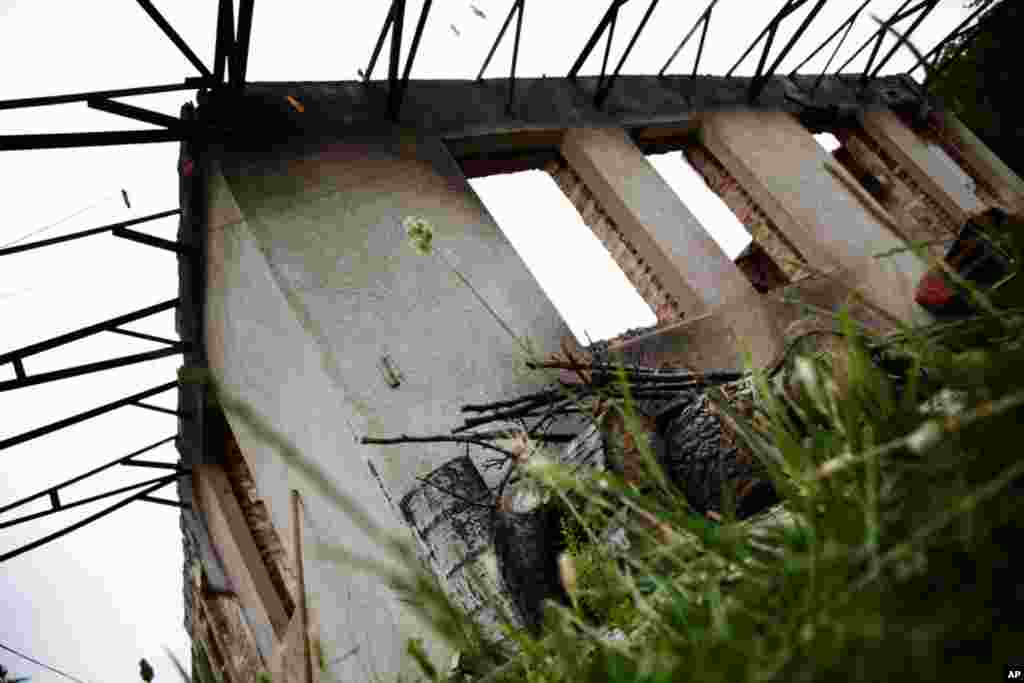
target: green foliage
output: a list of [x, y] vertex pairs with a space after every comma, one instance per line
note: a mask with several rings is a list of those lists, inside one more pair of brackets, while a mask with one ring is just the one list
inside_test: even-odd
[[[487, 681], [626, 681], [881, 680], [903, 676], [923, 680], [969, 673], [990, 644], [998, 661], [1015, 654], [1011, 634], [1022, 630], [1022, 596], [1010, 568], [1007, 547], [1020, 530], [1012, 494], [1024, 485], [1024, 461], [1012, 444], [1024, 437], [1024, 313], [1019, 296], [991, 297], [964, 284], [983, 312], [969, 319], [901, 330], [883, 339], [865, 334], [844, 313], [837, 320], [846, 350], [839, 356], [798, 355], [793, 363], [794, 391], [782, 391], [779, 383], [755, 370], [750, 376], [765, 423], [746, 420], [716, 391], [712, 397], [785, 494], [789, 525], [757, 522], [715, 524], [694, 516], [672, 486], [654, 485], [640, 492], [608, 473], [571, 474], [548, 462], [526, 470], [551, 489], [563, 510], [564, 553], [572, 559], [573, 606], [550, 604], [542, 636], [515, 635], [520, 652], [491, 674]], [[630, 525], [630, 552], [617, 557], [599, 540], [623, 508], [655, 520], [668, 536], [658, 536], [647, 526]], [[634, 417], [628, 397], [621, 407], [627, 418]], [[616, 628], [625, 638], [609, 637]]]
[[[901, 330], [884, 338], [868, 334], [843, 313], [836, 320], [844, 351], [825, 357], [796, 353], [789, 384], [754, 369], [747, 380], [756, 398], [756, 419], [745, 418], [715, 389], [708, 395], [766, 470], [785, 500], [783, 509], [740, 524], [727, 514], [721, 524], [696, 515], [663, 472], [637, 430], [639, 420], [629, 393], [617, 405], [640, 448], [647, 487], [635, 487], [609, 472], [571, 471], [539, 455], [528, 458], [521, 471], [547, 489], [562, 513], [565, 551], [558, 565], [571, 604], [547, 603], [542, 633], [535, 636], [506, 627], [515, 651], [490, 645], [479, 627], [449, 602], [435, 578], [425, 571], [406, 542], [383, 531], [319, 469], [246, 405], [220, 392], [220, 403], [277, 450], [287, 466], [390, 552], [395, 562], [369, 561], [338, 547], [317, 547], [320, 558], [379, 573], [441, 637], [462, 654], [463, 669], [482, 681], [579, 682], [915, 680], [974, 676], [979, 662], [1007, 662], [1019, 646], [1013, 637], [1024, 629], [1024, 597], [1007, 555], [1021, 534], [1015, 497], [1024, 487], [1024, 462], [1016, 445], [1024, 439], [1024, 301], [1012, 290], [981, 293], [960, 279], [980, 313], [969, 319]], [[465, 672], [449, 675], [429, 659], [420, 640], [412, 640], [406, 652], [428, 681], [467, 680]], [[621, 528], [629, 539], [626, 552], [611, 552], [605, 535]], [[1019, 231], [1008, 231], [1006, 248], [1020, 265]]]
[[[1024, 115], [1024, 108], [1017, 94], [1017, 84], [1021, 77], [1021, 62], [1018, 52], [1019, 35], [1024, 28], [1024, 6], [1013, 0], [1003, 0], [997, 4], [985, 0], [981, 3], [974, 2], [969, 5], [996, 4], [989, 11], [991, 17], [965, 51], [952, 61], [929, 87], [972, 130], [1012, 168], [1019, 174], [1024, 174], [1024, 141], [1019, 134], [1019, 123]], [[961, 44], [957, 41], [947, 47], [943, 55], [944, 60], [951, 58]]]

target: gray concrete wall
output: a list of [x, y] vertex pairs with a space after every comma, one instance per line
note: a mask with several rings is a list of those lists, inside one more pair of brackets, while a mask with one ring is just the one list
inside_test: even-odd
[[[358, 437], [443, 433], [459, 423], [459, 406], [537, 389], [516, 370], [524, 354], [467, 287], [434, 256], [421, 256], [409, 247], [401, 221], [410, 214], [425, 217], [435, 225], [434, 247], [443, 249], [484, 298], [518, 335], [531, 338], [542, 353], [552, 353], [569, 329], [438, 142], [406, 140], [403, 144], [339, 144], [302, 157], [256, 161], [244, 154], [224, 155], [221, 174], [212, 175], [206, 327], [210, 369], [229, 392], [243, 398], [384, 526], [404, 532], [391, 505], [413, 486], [415, 478], [461, 452], [454, 446], [360, 446]], [[405, 637], [425, 634], [386, 587], [360, 571], [317, 561], [312, 546], [306, 552], [307, 589], [318, 615], [328, 662], [358, 648], [354, 655], [331, 665], [339, 680], [391, 680], [406, 667]], [[379, 556], [370, 540], [286, 467], [272, 446], [255, 437], [245, 423], [228, 416], [279, 533], [289, 534], [289, 490], [302, 490], [313, 536], [366, 556]], [[405, 377], [398, 389], [389, 387], [377, 366], [381, 355], [388, 354]], [[367, 466], [372, 460], [387, 496]]]

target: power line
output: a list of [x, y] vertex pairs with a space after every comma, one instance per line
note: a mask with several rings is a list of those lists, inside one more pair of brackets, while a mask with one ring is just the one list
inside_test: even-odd
[[50, 666], [0, 643], [0, 648], [12, 653], [28, 661], [36, 664], [77, 683], [84, 683], [82, 680]]
[[[55, 222], [32, 231], [10, 242], [0, 245], [0, 249], [14, 245], [36, 235], [51, 229], [56, 226], [97, 206], [113, 196], [117, 193], [112, 193], [103, 197], [89, 205]], [[126, 191], [122, 189], [120, 192], [126, 207], [130, 208], [128, 196]]]

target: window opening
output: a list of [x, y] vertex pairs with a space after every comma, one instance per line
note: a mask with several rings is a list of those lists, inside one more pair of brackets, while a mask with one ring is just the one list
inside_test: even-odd
[[620, 266], [632, 256], [629, 245], [614, 244], [612, 234], [605, 234], [605, 240], [592, 224], [601, 224], [600, 209], [591, 202], [587, 211], [577, 210], [580, 206], [571, 196], [586, 204], [585, 192], [578, 186], [572, 196], [559, 191], [558, 161], [549, 172], [535, 170], [473, 178], [468, 181], [581, 345], [613, 338], [628, 330], [654, 325], [658, 321], [653, 303], [671, 303], [654, 298], [655, 287], [650, 278], [629, 277]]
[[830, 136], [840, 144], [831, 151], [831, 156], [889, 213], [900, 230], [898, 237], [912, 242], [929, 244], [928, 249], [934, 256], [942, 258], [949, 241], [958, 233], [955, 219], [914, 181], [909, 173], [859, 126], [854, 124], [830, 131]]
[[799, 263], [805, 260], [795, 246], [779, 229], [738, 181], [704, 145], [693, 141], [678, 152], [648, 157], [684, 201], [699, 221], [743, 272], [756, 290], [763, 293], [788, 284], [804, 275]]

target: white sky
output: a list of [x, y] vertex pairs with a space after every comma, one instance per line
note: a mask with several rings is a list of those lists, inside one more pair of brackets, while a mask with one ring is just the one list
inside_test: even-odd
[[[182, 625], [181, 540], [176, 510], [138, 502], [93, 525], [0, 566], [0, 642], [92, 683], [138, 680], [138, 659], [148, 657], [160, 682], [176, 677], [160, 646], [167, 644], [187, 659], [188, 644]], [[0, 0], [0, 99], [176, 82], [196, 72], [133, 1]], [[106, 235], [0, 260], [0, 353], [176, 296], [176, 267], [173, 255]], [[48, 237], [171, 208], [177, 205], [176, 143], [121, 147], [0, 153], [0, 245], [87, 208], [44, 234]], [[550, 180], [537, 171], [510, 178], [482, 178], [472, 183], [577, 335], [600, 339], [655, 320]], [[386, 2], [257, 1], [248, 73], [251, 81], [352, 79], [367, 62], [387, 10]], [[175, 418], [136, 408], [124, 409], [0, 453], [0, 506], [175, 433]], [[172, 358], [0, 395], [1, 439], [173, 379], [179, 359]], [[475, 0], [488, 19], [475, 17], [467, 0], [436, 0], [414, 69], [414, 77], [474, 78], [510, 6], [510, 0]], [[527, 3], [519, 68], [521, 77], [566, 73], [607, 6], [606, 2]], [[783, 2], [722, 0], [713, 16], [701, 72], [724, 74]], [[136, 129], [148, 126], [73, 104], [0, 113], [0, 134]], [[661, 2], [622, 73], [656, 73], [705, 4]], [[651, 160], [732, 257], [745, 245], [730, 217], [675, 154]], [[30, 373], [151, 349], [151, 343], [105, 333], [26, 362]], [[155, 2], [208, 66], [212, 66], [216, 2]], [[60, 528], [112, 502], [106, 501], [0, 532], [0, 553]], [[793, 68], [853, 10], [855, 1], [831, 0], [781, 70]], [[914, 42], [927, 50], [966, 15], [961, 0], [944, 0], [917, 32]], [[158, 475], [159, 471], [123, 467], [64, 492], [65, 501]], [[634, 0], [622, 10], [612, 60], [616, 60], [649, 3]], [[63, 679], [0, 650], [0, 664], [42, 683]], [[190, 94], [174, 93], [127, 100], [174, 115]], [[173, 337], [173, 315], [168, 312], [130, 326], [135, 329]], [[547, 229], [542, 250], [528, 228], [540, 221], [558, 225], [561, 244], [552, 247]], [[837, 65], [870, 33], [874, 26], [865, 16], [855, 27]], [[511, 53], [510, 32], [486, 75], [506, 75]], [[558, 281], [564, 266], [546, 255], [573, 253], [573, 281]], [[154, 235], [174, 237], [175, 218], [140, 226]], [[694, 39], [669, 71], [689, 72], [697, 43]], [[781, 29], [775, 45], [783, 44], [807, 10], [801, 9]], [[410, 0], [406, 23], [407, 44], [422, 2]], [[877, 0], [869, 8], [887, 17], [900, 1]], [[885, 72], [908, 68], [911, 59], [901, 51]], [[144, 457], [176, 459], [170, 444]], [[603, 48], [596, 50], [583, 73], [596, 73]], [[749, 75], [757, 62], [755, 52], [737, 72]], [[119, 189], [128, 189], [132, 210], [120, 204]], [[14, 378], [12, 368], [0, 366], [0, 379]], [[170, 392], [151, 402], [173, 406]], [[807, 70], [824, 65], [827, 50]], [[376, 75], [386, 69], [386, 49]]]

